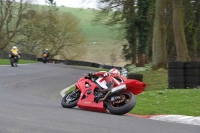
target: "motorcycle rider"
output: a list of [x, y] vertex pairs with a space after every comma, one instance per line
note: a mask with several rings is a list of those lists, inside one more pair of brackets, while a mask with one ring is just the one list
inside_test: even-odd
[[17, 63], [19, 58], [20, 58], [21, 54], [17, 47], [15, 46], [13, 46], [11, 50], [9, 52], [9, 56], [10, 60], [12, 58], [14, 58], [14, 54], [18, 54], [17, 59]]
[[100, 77], [104, 77], [106, 82], [107, 88], [108, 89], [104, 89], [103, 92], [106, 93], [107, 93], [112, 90], [113, 87], [114, 89], [114, 86], [117, 86], [123, 82], [123, 78], [121, 77], [120, 72], [118, 69], [114, 68], [113, 68], [110, 70], [108, 71], [110, 72], [102, 71], [94, 73], [91, 73], [91, 72], [87, 75], [92, 76], [90, 75]]
[[47, 58], [50, 57], [50, 53], [48, 49], [49, 48], [46, 48], [43, 53], [43, 57], [42, 58], [44, 63], [48, 62]]
[[49, 48], [46, 48], [43, 53], [43, 55], [46, 55], [46, 58], [50, 57], [50, 53], [48, 49]]

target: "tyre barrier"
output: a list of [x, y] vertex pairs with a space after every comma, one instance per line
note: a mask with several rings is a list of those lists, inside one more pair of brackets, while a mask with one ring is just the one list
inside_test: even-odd
[[184, 68], [187, 69], [200, 69], [200, 61], [188, 61], [184, 63]]
[[127, 78], [130, 79], [134, 79], [138, 80], [142, 82], [143, 80], [143, 74], [138, 74], [132, 73], [128, 73]]
[[184, 76], [184, 69], [168, 69], [168, 75], [169, 77], [180, 76]]
[[[71, 60], [60, 60], [52, 59], [48, 59], [48, 61], [46, 62], [51, 63], [58, 64], [62, 63], [66, 65], [70, 65], [85, 66], [99, 68], [109, 69], [116, 68], [119, 70], [120, 70], [123, 68], [119, 66], [113, 66], [101, 64], [90, 62], [83, 61]], [[37, 61], [42, 61], [42, 58], [37, 58]]]
[[186, 62], [176, 61], [171, 61], [173, 62], [168, 62], [168, 88], [173, 89], [173, 88], [178, 89], [196, 88], [199, 88], [200, 86], [200, 61], [190, 61]]
[[168, 88], [171, 89], [182, 89], [180, 88], [184, 89], [185, 88], [185, 84], [183, 83], [170, 83], [169, 85], [168, 83]]
[[168, 88], [172, 89], [177, 88], [185, 88], [185, 84], [184, 81], [185, 83], [184, 72], [184, 62], [180, 61], [171, 61], [173, 62], [169, 62], [168, 65]]
[[168, 69], [184, 69], [184, 62], [180, 61], [170, 61], [172, 62], [168, 62]]
[[200, 86], [200, 61], [187, 61], [189, 62], [185, 62], [185, 87], [188, 88], [199, 88]]

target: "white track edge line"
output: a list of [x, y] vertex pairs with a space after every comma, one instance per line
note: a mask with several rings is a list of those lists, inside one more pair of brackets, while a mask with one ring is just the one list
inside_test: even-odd
[[72, 85], [66, 88], [61, 91], [60, 90], [60, 94], [63, 98], [65, 96], [65, 92], [74, 86], [75, 84]]

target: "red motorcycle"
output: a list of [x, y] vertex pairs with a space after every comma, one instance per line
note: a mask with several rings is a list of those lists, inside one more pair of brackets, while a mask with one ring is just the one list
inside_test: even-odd
[[110, 91], [108, 93], [104, 94], [103, 90], [107, 87], [105, 79], [102, 77], [97, 77], [93, 76], [89, 75], [91, 76], [84, 76], [78, 80], [76, 84], [75, 85], [76, 89], [72, 91], [67, 94], [62, 98], [61, 105], [65, 108], [72, 108], [76, 106], [77, 106], [82, 109], [91, 111], [102, 112], [108, 112], [112, 114], [118, 115], [122, 115], [127, 113], [133, 109], [136, 104], [136, 100], [135, 95], [142, 93], [146, 85], [144, 82], [141, 82], [137, 80], [132, 79], [128, 79], [122, 76], [118, 79], [116, 79], [121, 81], [120, 85], [116, 86]]

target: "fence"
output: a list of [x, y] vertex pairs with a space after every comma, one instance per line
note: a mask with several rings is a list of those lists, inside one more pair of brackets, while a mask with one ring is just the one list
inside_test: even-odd
[[[36, 55], [27, 54], [25, 53], [21, 53], [21, 59], [30, 60], [37, 60], [37, 59]], [[5, 51], [0, 51], [0, 59], [9, 59], [8, 54], [10, 53]]]
[[[70, 65], [85, 66], [99, 68], [109, 69], [116, 68], [120, 70], [123, 68], [120, 66], [114, 66], [110, 65], [102, 64], [91, 62], [82, 61], [72, 60], [60, 60], [52, 59], [48, 59], [49, 64], [50, 63], [54, 63], [57, 64], [62, 63], [66, 65]], [[42, 61], [42, 58], [37, 58], [37, 61]]]

